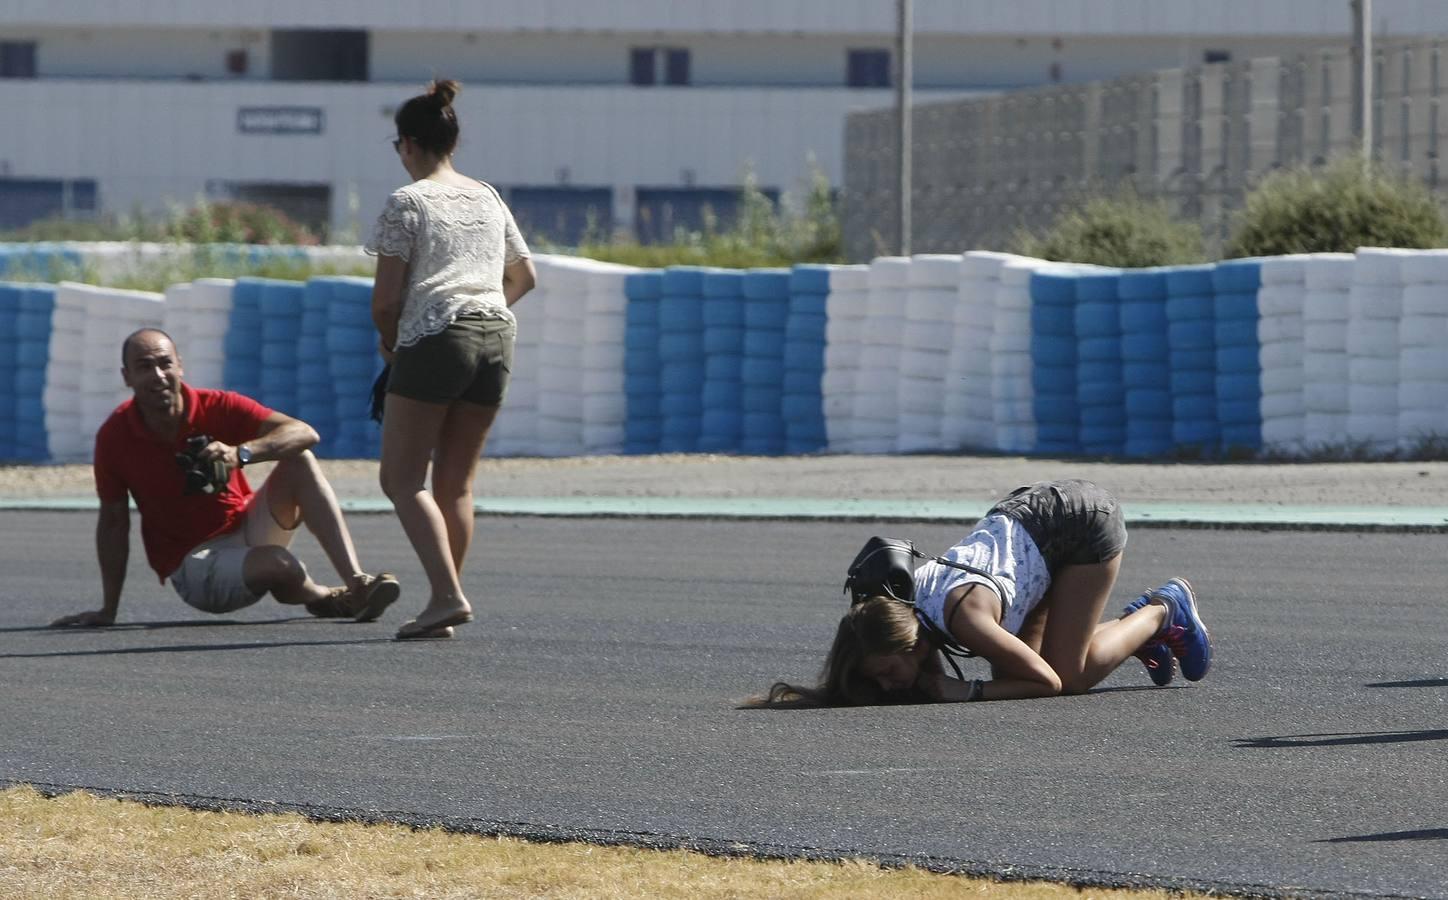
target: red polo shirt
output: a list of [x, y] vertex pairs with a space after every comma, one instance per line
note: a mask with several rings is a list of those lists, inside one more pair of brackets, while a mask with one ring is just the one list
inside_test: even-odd
[[184, 419], [174, 440], [163, 439], [148, 428], [132, 397], [114, 411], [97, 432], [93, 466], [97, 492], [102, 502], [120, 502], [133, 497], [141, 515], [142, 537], [149, 563], [164, 582], [192, 548], [231, 529], [244, 513], [253, 491], [239, 468], [233, 471], [227, 490], [213, 494], [183, 495], [184, 474], [175, 457], [190, 436], [204, 434], [233, 446], [257, 438], [261, 425], [273, 411], [242, 395], [225, 391], [193, 388], [183, 383]]

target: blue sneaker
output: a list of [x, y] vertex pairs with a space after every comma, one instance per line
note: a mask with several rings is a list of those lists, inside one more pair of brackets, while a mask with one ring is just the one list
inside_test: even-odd
[[1190, 681], [1197, 681], [1204, 677], [1210, 668], [1212, 656], [1212, 646], [1209, 634], [1198, 613], [1195, 595], [1189, 583], [1183, 578], [1173, 578], [1151, 593], [1152, 597], [1164, 600], [1170, 612], [1169, 619], [1159, 638], [1179, 661], [1183, 677]]
[[[1175, 675], [1176, 663], [1171, 649], [1163, 642], [1153, 639], [1142, 646], [1134, 655], [1144, 664], [1152, 681], [1158, 686], [1166, 686], [1172, 682]], [[1145, 594], [1127, 605], [1123, 612], [1123, 617], [1132, 613], [1148, 604], [1150, 600], [1150, 594]]]

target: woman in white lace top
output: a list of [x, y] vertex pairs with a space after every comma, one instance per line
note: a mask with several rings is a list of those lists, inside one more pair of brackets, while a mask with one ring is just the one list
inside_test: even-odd
[[[458, 83], [441, 80], [397, 111], [394, 147], [413, 182], [391, 194], [367, 249], [378, 257], [371, 310], [382, 355], [391, 365], [384, 416], [380, 480], [430, 582], [430, 598], [424, 609], [396, 633], [399, 639], [451, 637], [455, 626], [472, 620], [472, 610], [459, 581], [474, 522], [472, 486], [477, 461], [506, 391], [517, 325], [510, 308], [535, 285], [536, 273], [510, 210], [491, 186], [459, 174], [451, 164], [459, 128], [452, 104]], [[431, 492], [425, 485], [429, 462], [432, 466]]]

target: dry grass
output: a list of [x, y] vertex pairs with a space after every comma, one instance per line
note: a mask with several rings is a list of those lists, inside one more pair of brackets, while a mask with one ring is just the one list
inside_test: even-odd
[[536, 845], [517, 840], [411, 830], [406, 827], [318, 824], [290, 815], [256, 816], [155, 807], [76, 792], [52, 799], [23, 786], [0, 792], [0, 897], [54, 900], [121, 898], [472, 898], [662, 898], [975, 897], [1016, 900], [1167, 897], [1162, 893], [1086, 891], [1050, 884], [1007, 885], [911, 870], [888, 870], [869, 863], [764, 862], [711, 857], [691, 852], [661, 852], [582, 845]]

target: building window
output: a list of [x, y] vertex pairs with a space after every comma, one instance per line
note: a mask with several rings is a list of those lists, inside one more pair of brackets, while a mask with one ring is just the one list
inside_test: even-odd
[[891, 55], [888, 49], [868, 48], [870, 49], [852, 49], [847, 51], [847, 86], [854, 88], [876, 88], [889, 87], [891, 83]]
[[1229, 50], [1217, 49], [1208, 49], [1204, 51], [1203, 59], [1205, 64], [1225, 63], [1230, 62], [1232, 58], [1232, 54]]
[[657, 84], [676, 85], [690, 85], [690, 51], [685, 48], [653, 47], [635, 47], [630, 50], [630, 80], [633, 85], [648, 86]]
[[272, 78], [284, 81], [367, 81], [369, 77], [369, 33], [361, 30], [274, 30], [271, 35]]
[[0, 78], [36, 78], [36, 42], [0, 42]]
[[[680, 187], [649, 188], [638, 187], [635, 196], [635, 237], [642, 244], [666, 243], [674, 240], [679, 229], [698, 232], [710, 226], [722, 231], [728, 231], [737, 223], [742, 194], [738, 188]], [[759, 191], [777, 206], [779, 194], [776, 188], [764, 187]]]
[[527, 239], [547, 242], [556, 245], [575, 247], [586, 241], [607, 241], [612, 237], [614, 225], [612, 188], [566, 186], [513, 187], [508, 193], [507, 203]]

